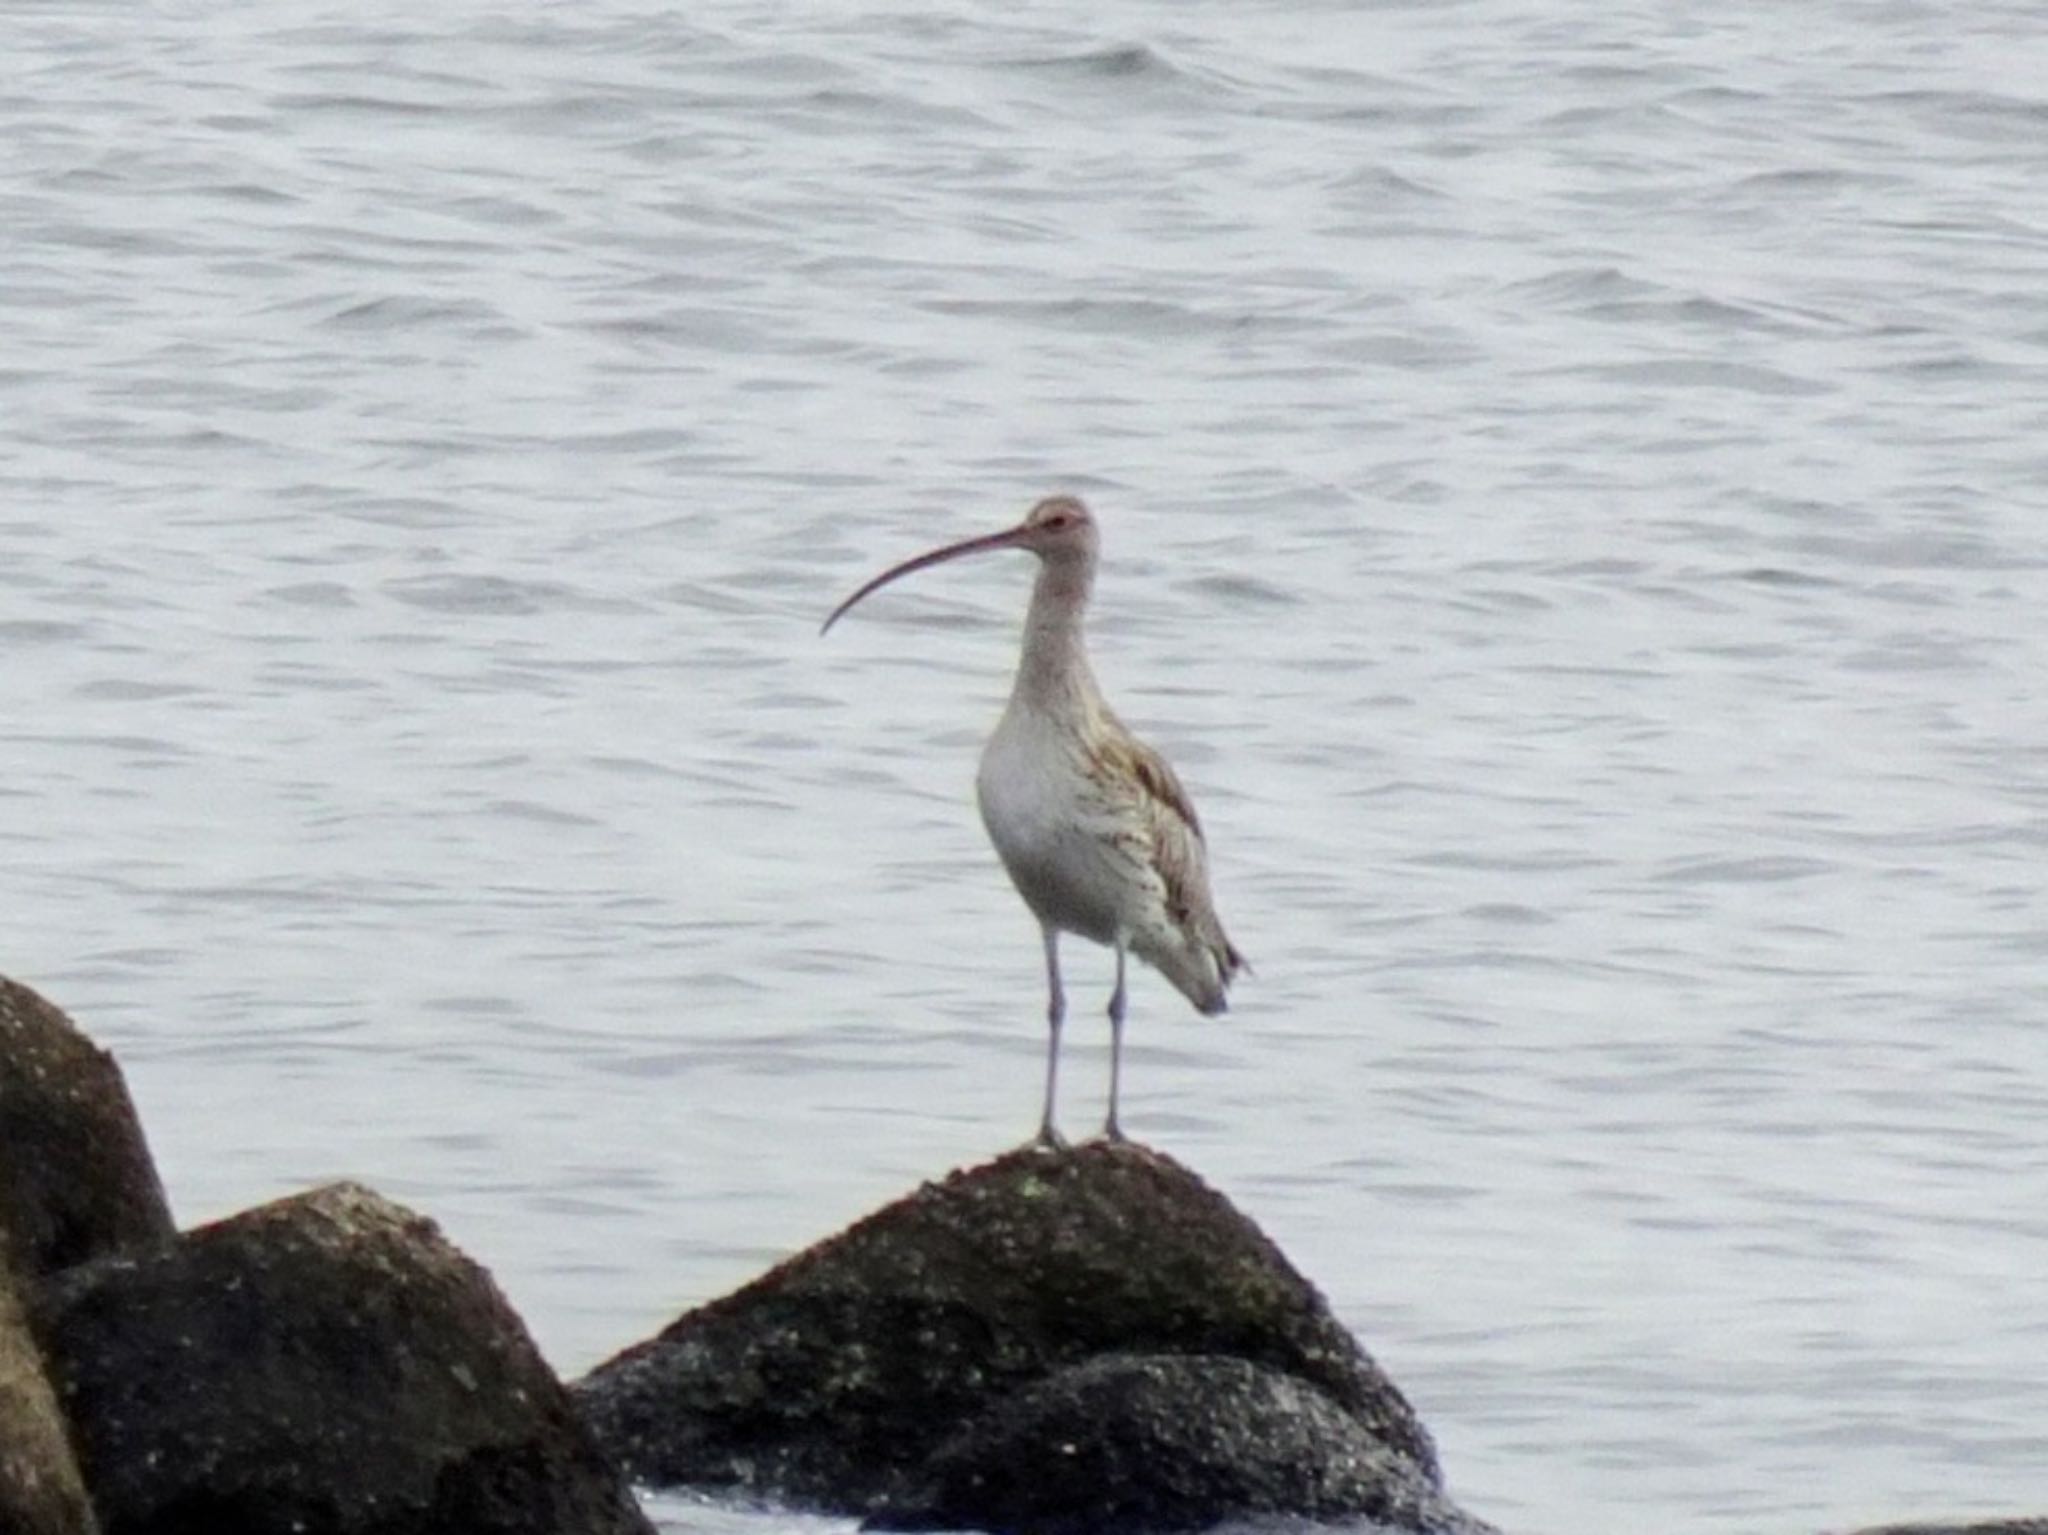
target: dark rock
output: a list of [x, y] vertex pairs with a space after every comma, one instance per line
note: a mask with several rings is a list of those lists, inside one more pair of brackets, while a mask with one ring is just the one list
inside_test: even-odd
[[80, 1033], [62, 1012], [25, 986], [0, 976], [0, 1265], [28, 1279], [107, 1254], [140, 1250], [171, 1240], [174, 1229], [168, 1205], [122, 1077], [112, 1058]]
[[449, 1244], [432, 1224], [358, 1187], [337, 1184], [193, 1231], [169, 1247], [72, 1269], [45, 1284], [36, 1323], [106, 1535], [556, 1535], [650, 1535], [650, 1527], [490, 1278]]
[[925, 1462], [968, 1421], [1056, 1372], [1106, 1354], [1195, 1354], [1238, 1359], [1307, 1385], [1433, 1488], [1438, 1480], [1432, 1445], [1408, 1403], [1331, 1314], [1324, 1301], [1253, 1224], [1182, 1166], [1138, 1146], [1093, 1143], [1062, 1154], [1027, 1148], [921, 1189], [597, 1368], [576, 1389], [598, 1438], [642, 1481], [748, 1492], [838, 1512], [872, 1513], [914, 1493]]
[[1482, 1535], [1491, 1529], [1452, 1506], [1412, 1461], [1388, 1448], [1313, 1385], [1238, 1359], [1195, 1355], [1107, 1356], [1056, 1373], [977, 1418], [930, 1458], [921, 1486], [868, 1520], [869, 1528], [892, 1530], [980, 1529], [1003, 1535], [1091, 1535], [1102, 1530], [1168, 1532], [1204, 1529], [1221, 1521], [1290, 1516], [1318, 1520], [1369, 1518], [1399, 1529], [1445, 1535]]
[[2048, 1535], [2048, 1517], [2020, 1517], [1984, 1521], [1942, 1522], [1916, 1522], [1875, 1527], [1856, 1532], [1856, 1535]]
[[0, 1267], [0, 1530], [10, 1535], [89, 1535], [96, 1528], [58, 1409], [18, 1302], [12, 1275]]

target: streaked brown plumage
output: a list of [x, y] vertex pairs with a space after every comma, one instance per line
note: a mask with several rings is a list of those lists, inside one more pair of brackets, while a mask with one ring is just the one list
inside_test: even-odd
[[1130, 934], [1133, 950], [1168, 977], [1204, 1014], [1226, 1011], [1228, 982], [1245, 963], [1224, 931], [1209, 894], [1205, 836], [1192, 801], [1170, 764], [1155, 750], [1132, 734], [1111, 711], [1104, 709], [1104, 728], [1091, 743], [1087, 772], [1106, 800], [1124, 802], [1111, 813], [1123, 826], [1115, 835], [1130, 839], [1134, 853], [1159, 881], [1162, 912], [1170, 934], [1199, 958], [1193, 973], [1172, 949], [1157, 944], [1144, 926]]

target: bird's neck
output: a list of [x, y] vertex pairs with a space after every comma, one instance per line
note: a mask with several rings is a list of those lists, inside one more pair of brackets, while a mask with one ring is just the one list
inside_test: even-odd
[[1038, 574], [1026, 620], [1023, 647], [1013, 691], [1013, 702], [1053, 710], [1068, 711], [1092, 707], [1099, 698], [1086, 654], [1083, 621], [1093, 579], [1092, 562], [1046, 562]]

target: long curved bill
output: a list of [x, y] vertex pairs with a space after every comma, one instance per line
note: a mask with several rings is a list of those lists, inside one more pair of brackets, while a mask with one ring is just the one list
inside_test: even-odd
[[963, 556], [1018, 546], [1029, 529], [1021, 525], [1002, 532], [969, 539], [925, 553], [886, 570], [863, 585], [834, 609], [821, 626], [821, 635], [829, 631], [841, 616], [873, 592], [905, 575]]

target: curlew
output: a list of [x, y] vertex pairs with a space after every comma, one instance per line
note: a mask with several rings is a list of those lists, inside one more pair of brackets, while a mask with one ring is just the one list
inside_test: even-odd
[[871, 593], [903, 576], [958, 557], [1006, 549], [1028, 550], [1040, 560], [1013, 689], [1001, 719], [981, 755], [976, 794], [984, 825], [1016, 889], [1041, 926], [1047, 975], [1049, 1040], [1040, 1142], [1058, 1146], [1055, 1107], [1065, 1002], [1058, 947], [1062, 933], [1076, 934], [1114, 950], [1115, 980], [1109, 1003], [1111, 1067], [1105, 1138], [1123, 1140], [1118, 1118], [1128, 953], [1155, 967], [1205, 1016], [1226, 1012], [1228, 987], [1246, 962], [1225, 933], [1209, 892], [1204, 834], [1190, 798], [1167, 760], [1132, 734], [1102, 697], [1087, 659], [1082, 625], [1097, 568], [1099, 537], [1095, 520], [1079, 498], [1062, 495], [1041, 500], [1017, 527], [929, 551], [881, 573], [854, 592], [826, 620], [821, 633]]

